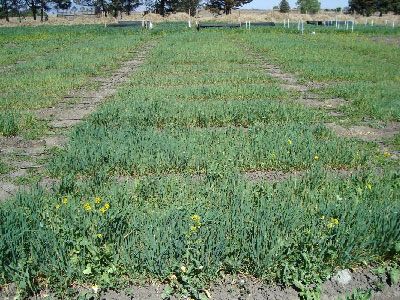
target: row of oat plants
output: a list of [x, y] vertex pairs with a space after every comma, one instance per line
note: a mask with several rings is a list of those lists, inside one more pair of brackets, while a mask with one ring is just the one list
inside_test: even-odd
[[[134, 51], [150, 36], [139, 29], [125, 29], [117, 31], [112, 28], [105, 28], [98, 26], [74, 26], [68, 27], [62, 26], [40, 28], [34, 30], [29, 28], [25, 34], [21, 34], [21, 29], [15, 30], [2, 29], [6, 34], [16, 38], [12, 47], [8, 38], [3, 38], [3, 48], [10, 51], [9, 55], [28, 60], [3, 70], [1, 74], [2, 78], [0, 85], [0, 135], [11, 136], [28, 131], [28, 134], [34, 132], [33, 128], [40, 128], [42, 124], [34, 119], [33, 114], [24, 111], [28, 109], [35, 109], [55, 104], [69, 91], [87, 84], [90, 77], [101, 75], [107, 76], [107, 71], [114, 69], [118, 66], [118, 62], [132, 56]], [[28, 49], [29, 53], [24, 54]]]
[[[399, 250], [399, 173], [384, 170], [381, 174], [357, 172], [350, 176], [338, 176], [333, 169], [366, 166], [373, 158], [374, 150], [350, 141], [337, 138], [320, 123], [320, 115], [293, 102], [290, 93], [280, 89], [254, 61], [225, 35], [229, 31], [191, 32], [167, 35], [151, 53], [145, 65], [132, 75], [132, 81], [85, 122], [74, 130], [67, 149], [55, 157], [50, 165], [50, 171], [61, 180], [60, 186], [50, 193], [38, 188], [0, 205], [0, 271], [2, 284], [16, 282], [22, 294], [36, 292], [46, 286], [59, 295], [75, 297], [80, 285], [104, 289], [123, 286], [152, 279], [166, 283], [164, 297], [176, 292], [185, 296], [198, 299], [209, 294], [207, 287], [210, 281], [228, 274], [248, 274], [268, 281], [301, 287], [316, 283], [328, 277], [336, 267], [345, 267], [395, 258]], [[303, 170], [302, 176], [275, 183], [264, 180], [255, 181], [248, 178], [248, 171], [295, 170]], [[238, 80], [233, 87], [228, 83], [244, 77], [246, 73], [259, 73], [254, 82]], [[261, 94], [255, 85], [271, 87], [272, 93]], [[166, 74], [180, 79], [174, 83]], [[155, 78], [155, 85], [147, 78]]]
[[[399, 84], [400, 80], [399, 61], [400, 50], [395, 44], [386, 42], [385, 36], [380, 35], [376, 36], [360, 32], [353, 34], [341, 34], [331, 30], [320, 30], [316, 27], [317, 35], [310, 34], [300, 35], [293, 32], [286, 32], [272, 31], [267, 34], [261, 29], [255, 30], [245, 35], [239, 35], [239, 39], [248, 43], [252, 50], [260, 54], [285, 70], [293, 73], [297, 72], [300, 80], [332, 83], [317, 91], [328, 96], [343, 97], [350, 103], [340, 109], [356, 119], [364, 117], [370, 117], [385, 121], [400, 120], [400, 93]], [[394, 36], [398, 37], [399, 33], [397, 29], [392, 32]]]

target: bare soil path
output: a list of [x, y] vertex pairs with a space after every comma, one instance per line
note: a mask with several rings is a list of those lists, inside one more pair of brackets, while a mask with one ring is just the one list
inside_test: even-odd
[[[144, 63], [147, 53], [155, 46], [156, 42], [152, 41], [139, 47], [133, 51], [133, 57], [127, 61], [121, 62], [122, 66], [116, 70], [108, 77], [95, 77], [89, 82], [98, 84], [96, 89], [91, 90], [84, 87], [72, 91], [54, 106], [36, 110], [34, 112], [39, 120], [47, 121], [50, 129], [45, 136], [37, 140], [25, 140], [21, 137], [0, 137], [0, 158], [2, 162], [13, 169], [7, 173], [0, 176], [0, 201], [3, 201], [21, 189], [27, 189], [28, 185], [18, 184], [18, 177], [25, 176], [35, 177], [35, 173], [40, 173], [45, 167], [44, 163], [49, 156], [51, 147], [62, 147], [67, 141], [65, 134], [67, 129], [77, 124], [94, 111], [99, 103], [116, 93], [117, 89], [120, 84], [129, 80], [129, 75]], [[54, 180], [47, 177], [40, 180], [39, 183], [43, 186], [49, 187], [54, 184]]]

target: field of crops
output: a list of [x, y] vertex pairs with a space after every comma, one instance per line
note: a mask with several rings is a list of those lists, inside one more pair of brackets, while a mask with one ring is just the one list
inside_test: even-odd
[[[158, 24], [151, 33], [127, 28], [104, 28], [100, 26], [50, 27], [1, 29], [0, 133], [4, 141], [26, 134], [25, 138], [38, 138], [48, 130], [48, 123], [35, 118], [34, 109], [56, 105], [69, 90], [97, 88], [88, 80], [94, 76], [107, 76], [108, 70], [117, 69], [121, 61], [129, 59], [130, 50], [150, 41], [154, 44], [141, 66], [131, 72], [127, 81], [93, 113], [75, 127], [64, 129], [68, 136], [67, 145], [50, 151], [43, 160], [45, 167], [37, 173], [56, 181], [52, 189], [35, 186], [0, 203], [0, 288], [15, 284], [20, 297], [46, 290], [60, 297], [76, 297], [83, 286], [89, 297], [111, 288], [122, 289], [133, 284], [155, 281], [165, 285], [164, 296], [181, 295], [185, 298], [204, 299], [210, 296], [209, 284], [228, 275], [244, 275], [267, 283], [295, 287], [303, 299], [318, 299], [321, 284], [339, 269], [378, 266], [387, 267], [390, 284], [398, 287], [400, 248], [400, 204], [399, 133], [372, 141], [342, 136], [327, 125], [362, 126], [383, 131], [389, 123], [396, 128], [400, 118], [400, 48], [395, 45], [372, 41], [370, 37], [400, 36], [400, 29], [359, 29], [354, 34], [329, 27], [312, 36], [310, 26], [304, 35], [281, 28], [190, 30], [179, 24]], [[319, 96], [316, 102], [339, 97], [346, 103], [339, 107], [307, 106], [302, 99]], [[0, 171], [3, 182], [14, 167], [0, 160]], [[277, 76], [265, 66], [271, 64], [294, 77]], [[301, 87], [310, 87], [303, 94]]]

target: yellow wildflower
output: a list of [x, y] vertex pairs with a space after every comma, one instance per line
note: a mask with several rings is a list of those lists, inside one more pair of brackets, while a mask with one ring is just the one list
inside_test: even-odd
[[271, 153], [273, 154], [270, 154], [270, 157], [274, 159], [276, 158], [276, 154], [275, 153]]
[[196, 214], [195, 214], [191, 217], [191, 221], [192, 220], [195, 222], [199, 222], [200, 218], [200, 216]]
[[106, 207], [105, 209], [104, 207], [100, 209], [100, 212], [104, 214], [106, 211]]
[[195, 226], [191, 226], [190, 229], [192, 231], [194, 231], [198, 228]]
[[102, 238], [102, 234], [100, 233], [98, 233], [97, 236], [98, 238]]
[[292, 142], [289, 138], [288, 143], [290, 146], [292, 143]]
[[103, 206], [108, 210], [110, 208], [110, 204], [108, 203], [107, 203]]
[[66, 198], [65, 198], [62, 200], [63, 204], [67, 204], [68, 203], [68, 199]]
[[97, 204], [101, 203], [101, 198], [99, 197], [97, 197], [95, 201]]
[[59, 209], [60, 207], [59, 203], [56, 207], [56, 209]]
[[388, 152], [384, 152], [384, 157], [389, 157], [392, 155]]
[[339, 220], [335, 218], [333, 221], [335, 225], [338, 225], [339, 221]]
[[319, 158], [318, 155], [315, 155], [314, 158], [316, 160], [320, 159]]
[[371, 184], [367, 184], [366, 187], [367, 189], [372, 190], [372, 188]]
[[321, 220], [324, 220], [325, 218], [325, 216], [321, 216]]
[[84, 206], [87, 211], [91, 210], [93, 208], [91, 206], [87, 201]]
[[331, 224], [330, 222], [327, 226], [328, 228], [332, 228], [333, 226], [332, 222]]

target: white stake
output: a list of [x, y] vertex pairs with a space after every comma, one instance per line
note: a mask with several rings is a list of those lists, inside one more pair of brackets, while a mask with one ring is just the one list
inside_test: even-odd
[[299, 32], [300, 30], [300, 19], [298, 22], [298, 28], [297, 28]]
[[286, 27], [286, 20], [284, 18], [283, 23], [285, 29]]
[[385, 21], [385, 26], [387, 26], [388, 22], [387, 18]]
[[392, 22], [392, 28], [396, 27], [395, 26], [395, 24], [393, 20]]
[[302, 34], [304, 34], [304, 21], [302, 19]]
[[374, 20], [371, 21], [371, 26], [375, 25], [374, 24]]
[[290, 19], [288, 19], [288, 24], [287, 22], [288, 25], [288, 29], [290, 26]]
[[353, 34], [354, 31], [354, 20], [352, 23], [352, 27], [351, 30]]
[[349, 24], [346, 20], [346, 30], [348, 30]]

